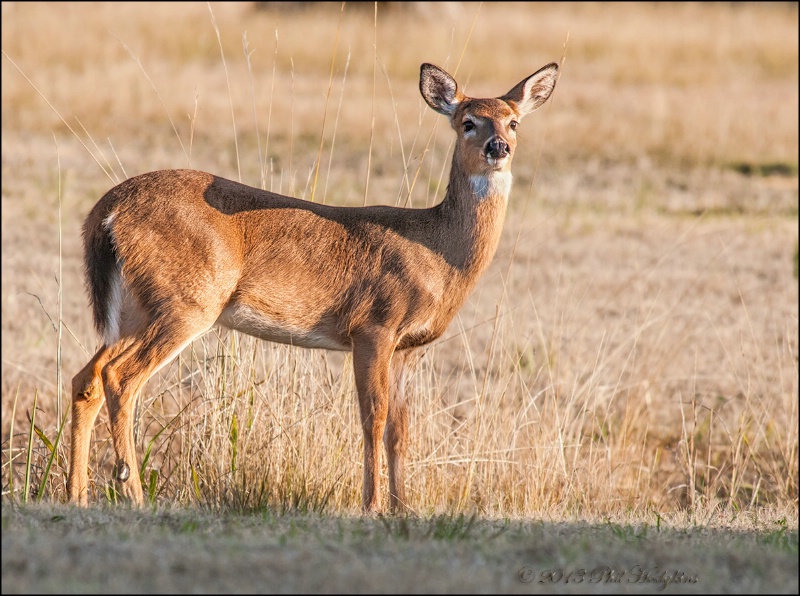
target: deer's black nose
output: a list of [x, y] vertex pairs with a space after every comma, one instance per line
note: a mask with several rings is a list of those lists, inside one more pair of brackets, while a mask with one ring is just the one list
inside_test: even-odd
[[496, 159], [502, 158], [508, 156], [509, 152], [509, 147], [507, 143], [497, 136], [488, 141], [485, 147], [485, 152], [486, 156]]

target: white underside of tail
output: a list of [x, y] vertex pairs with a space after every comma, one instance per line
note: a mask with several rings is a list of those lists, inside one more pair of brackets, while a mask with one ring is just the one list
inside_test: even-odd
[[493, 172], [487, 175], [471, 175], [469, 180], [472, 190], [476, 197], [480, 200], [493, 196], [501, 196], [507, 199], [510, 193], [513, 178], [511, 172], [501, 172]]
[[115, 268], [112, 274], [109, 296], [108, 294], [107, 317], [103, 337], [104, 345], [111, 345], [120, 339], [120, 319], [122, 307], [122, 298], [123, 292], [121, 276], [119, 270]]
[[[119, 266], [116, 266], [110, 274], [110, 290], [107, 298], [108, 302], [106, 310], [107, 316], [105, 323], [103, 338], [105, 345], [111, 345], [120, 339], [120, 322], [123, 298], [123, 283]], [[114, 236], [113, 224], [116, 213], [113, 212], [103, 220], [103, 227], [109, 234], [111, 238], [112, 244], [116, 244], [116, 240]]]

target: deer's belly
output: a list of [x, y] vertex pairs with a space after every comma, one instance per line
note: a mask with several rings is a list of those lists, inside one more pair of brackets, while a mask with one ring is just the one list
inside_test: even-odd
[[346, 351], [350, 350], [351, 346], [336, 335], [335, 331], [321, 324], [310, 326], [304, 326], [297, 323], [285, 320], [278, 320], [245, 305], [237, 304], [226, 307], [215, 323], [225, 327], [239, 331], [264, 340], [307, 348], [313, 348]]

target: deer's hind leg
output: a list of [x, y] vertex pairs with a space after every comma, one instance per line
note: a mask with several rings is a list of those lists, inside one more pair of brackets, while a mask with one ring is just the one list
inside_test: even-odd
[[68, 479], [68, 494], [70, 502], [83, 506], [88, 505], [88, 463], [91, 433], [99, 412], [105, 400], [105, 395], [101, 373], [106, 364], [126, 346], [118, 343], [113, 346], [103, 345], [82, 370], [72, 379], [72, 429], [70, 467]]
[[107, 363], [102, 370], [102, 380], [110, 418], [112, 438], [117, 458], [117, 468], [116, 479], [122, 490], [122, 494], [136, 505], [143, 505], [143, 492], [138, 468], [134, 437], [134, 412], [137, 397], [142, 387], [151, 376], [175, 357], [180, 351], [210, 328], [215, 318], [206, 318], [198, 320], [177, 319], [156, 321], [139, 337], [133, 340], [127, 348]]

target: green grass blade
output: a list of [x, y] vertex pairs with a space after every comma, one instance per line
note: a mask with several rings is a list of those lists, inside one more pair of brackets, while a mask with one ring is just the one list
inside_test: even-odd
[[39, 490], [37, 494], [37, 502], [41, 501], [54, 459], [56, 458], [57, 450], [64, 429], [66, 425], [66, 421], [68, 416], [68, 412], [64, 414], [64, 415], [60, 424], [56, 439], [54, 444], [51, 444], [45, 437], [43, 432], [36, 428], [35, 429], [37, 433], [47, 446], [50, 452], [44, 473], [40, 483]]
[[178, 419], [179, 419], [189, 406], [191, 404], [187, 404], [163, 427], [152, 437], [148, 444], [140, 466], [139, 473], [140, 479], [144, 485], [144, 477], [145, 469], [150, 457], [155, 441]]
[[22, 497], [23, 502], [27, 504], [30, 487], [31, 477], [32, 453], [33, 439], [34, 431], [36, 410], [38, 397], [38, 392], [35, 388], [32, 412], [30, 419], [30, 426], [28, 442], [26, 467], [25, 468], [25, 476], [24, 489]]

